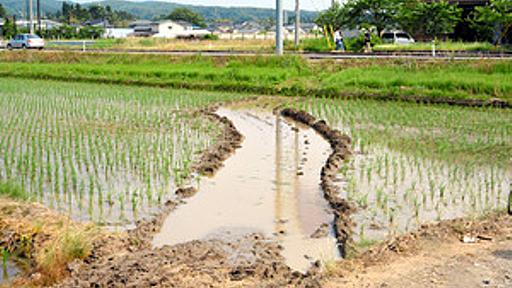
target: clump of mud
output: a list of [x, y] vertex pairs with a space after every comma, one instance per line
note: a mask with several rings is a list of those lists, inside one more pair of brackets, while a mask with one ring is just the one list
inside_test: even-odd
[[355, 207], [345, 199], [340, 197], [339, 188], [335, 183], [338, 172], [344, 162], [352, 153], [350, 149], [351, 145], [351, 138], [338, 130], [330, 128], [323, 120], [317, 121], [315, 117], [304, 111], [297, 110], [289, 108], [281, 110], [281, 115], [306, 125], [312, 128], [330, 143], [332, 151], [321, 171], [321, 185], [324, 192], [324, 196], [334, 211], [334, 226], [337, 240], [341, 245], [342, 257], [345, 257], [347, 244], [351, 241], [351, 237], [352, 231], [355, 226], [351, 219], [351, 214], [355, 211]]
[[215, 122], [220, 123], [224, 128], [221, 139], [204, 153], [193, 167], [200, 174], [208, 176], [212, 176], [223, 166], [223, 162], [238, 148], [240, 147], [243, 140], [243, 136], [236, 128], [231, 120], [226, 117], [222, 117], [214, 113], [214, 108], [202, 110], [198, 113], [203, 116], [208, 118]]
[[131, 252], [127, 250], [118, 252], [108, 257], [102, 257], [85, 269], [82, 264], [78, 262], [74, 265], [70, 265], [71, 277], [56, 287], [207, 287], [281, 287], [285, 286], [294, 287], [320, 287], [319, 276], [314, 270], [305, 275], [293, 271], [285, 264], [278, 245], [273, 242], [266, 240], [261, 235], [253, 234], [231, 242], [225, 242], [220, 240], [194, 241], [170, 247], [166, 246], [158, 249], [144, 249]]

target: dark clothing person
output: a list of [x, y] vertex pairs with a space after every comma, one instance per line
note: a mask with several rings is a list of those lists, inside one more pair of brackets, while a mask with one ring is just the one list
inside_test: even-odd
[[371, 34], [368, 30], [367, 32], [365, 32], [364, 40], [366, 53], [372, 52], [371, 51], [372, 47], [371, 46]]

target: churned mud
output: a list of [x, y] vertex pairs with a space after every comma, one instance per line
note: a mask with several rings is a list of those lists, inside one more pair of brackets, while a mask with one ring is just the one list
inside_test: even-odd
[[330, 128], [324, 120], [317, 121], [315, 117], [304, 111], [300, 111], [289, 108], [281, 110], [281, 115], [287, 117], [304, 124], [313, 129], [327, 141], [330, 143], [332, 151], [321, 171], [321, 186], [323, 190], [324, 196], [332, 208], [334, 213], [334, 224], [336, 237], [341, 247], [342, 257], [346, 255], [347, 246], [351, 240], [351, 236], [354, 225], [351, 219], [351, 215], [355, 210], [354, 206], [345, 199], [340, 196], [339, 188], [335, 183], [340, 168], [343, 163], [351, 154], [351, 138], [337, 130]]
[[230, 119], [245, 138], [240, 149], [226, 161], [224, 167], [213, 178], [205, 179], [199, 184], [199, 192], [185, 204], [180, 206], [167, 217], [160, 232], [153, 240], [154, 246], [173, 245], [199, 239], [220, 239], [231, 241], [249, 233], [260, 233], [280, 244], [287, 264], [293, 269], [305, 272], [317, 261], [325, 262], [336, 260], [339, 255], [332, 229], [332, 214], [327, 203], [324, 199], [320, 182], [320, 172], [330, 154], [330, 145], [312, 129], [265, 110], [249, 109], [220, 109], [217, 113]]
[[[115, 245], [111, 239], [98, 245], [112, 253], [93, 255], [90, 260], [70, 265], [71, 276], [58, 287], [89, 287], [94, 284], [103, 287], [144, 287], [153, 286], [176, 287], [202, 286], [217, 287], [319, 287], [320, 260], [335, 260], [339, 255], [331, 225], [332, 215], [323, 197], [320, 182], [320, 170], [329, 156], [329, 145], [310, 128], [286, 121], [279, 115], [274, 115], [268, 112], [240, 111], [219, 109], [217, 119], [230, 119], [226, 127], [234, 127], [242, 133], [226, 132], [230, 149], [210, 149], [203, 157], [206, 163], [218, 163], [196, 166], [206, 175], [217, 174], [212, 178], [202, 179], [197, 189], [185, 188], [176, 191], [182, 196], [180, 203], [168, 202], [168, 215], [138, 225], [138, 229], [128, 232], [128, 238]], [[246, 136], [240, 148], [221, 166], [222, 159], [239, 147], [240, 133]], [[225, 151], [220, 155], [215, 156], [216, 151]], [[156, 235], [151, 242], [153, 247], [149, 244], [152, 235]], [[113, 245], [114, 249], [105, 248]]]

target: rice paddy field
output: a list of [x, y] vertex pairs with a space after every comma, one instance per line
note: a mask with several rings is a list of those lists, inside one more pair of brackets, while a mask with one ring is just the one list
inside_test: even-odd
[[394, 102], [319, 99], [294, 104], [296, 108], [304, 109], [351, 136], [353, 140], [354, 155], [339, 172], [341, 190], [345, 198], [356, 204], [358, 210], [353, 216], [356, 227], [354, 237], [360, 246], [364, 246], [394, 235], [412, 231], [425, 223], [462, 217], [479, 217], [493, 211], [506, 210], [512, 173], [512, 112], [507, 109], [483, 108], [468, 108], [438, 105], [433, 106]]
[[191, 168], [196, 155], [214, 143], [220, 129], [208, 120], [193, 115], [192, 111], [214, 103], [239, 99], [244, 96], [230, 94], [193, 92], [189, 91], [73, 83], [8, 79], [2, 78], [0, 84], [0, 181], [27, 193], [28, 198], [45, 204], [50, 207], [67, 213], [76, 219], [93, 221], [106, 226], [124, 226], [133, 224], [138, 218], [158, 212], [161, 204], [172, 198], [176, 188], [195, 180]]
[[[385, 101], [397, 96], [414, 96], [445, 100], [490, 101], [495, 99], [509, 103], [512, 95], [510, 62], [367, 62], [319, 63], [306, 62], [297, 58], [225, 58], [188, 57], [173, 59], [149, 55], [128, 57], [123, 55], [25, 54], [0, 54], [0, 227], [10, 232], [0, 233], [0, 251], [4, 251], [2, 287], [37, 270], [46, 282], [32, 286], [61, 284], [65, 287], [109, 285], [121, 280], [142, 288], [158, 283], [165, 287], [179, 283], [189, 286], [233, 287], [248, 279], [253, 286], [281, 287], [290, 284], [297, 272], [309, 282], [309, 269], [321, 268], [327, 278], [330, 269], [338, 269], [368, 247], [382, 247], [380, 242], [421, 229], [428, 222], [449, 225], [465, 236], [465, 227], [443, 220], [482, 221], [504, 218], [512, 182], [512, 110], [507, 108], [417, 104], [410, 101]], [[335, 143], [310, 127], [281, 116], [276, 107], [304, 110], [351, 137], [352, 154], [343, 164], [330, 162]], [[322, 173], [327, 166], [335, 167], [340, 201], [329, 201]], [[198, 161], [208, 162], [213, 158], [222, 169], [207, 179], [196, 172]], [[89, 234], [73, 234], [69, 227], [91, 221]], [[21, 244], [32, 241], [39, 252], [20, 253]], [[353, 213], [337, 210], [346, 201], [357, 208]], [[213, 106], [220, 106], [214, 115], [198, 111]], [[58, 229], [43, 228], [42, 222], [49, 218]], [[67, 264], [77, 259], [89, 259], [74, 268]], [[32, 257], [36, 260], [26, 268], [19, 263]], [[36, 237], [47, 239], [45, 245], [38, 247]], [[340, 232], [349, 234], [348, 243], [340, 237]], [[179, 187], [191, 195], [176, 195]], [[251, 276], [244, 271], [265, 271]], [[50, 238], [43, 229], [58, 235]], [[53, 209], [65, 215], [56, 218]], [[350, 223], [340, 229], [338, 223]], [[99, 231], [112, 234], [99, 236]]]

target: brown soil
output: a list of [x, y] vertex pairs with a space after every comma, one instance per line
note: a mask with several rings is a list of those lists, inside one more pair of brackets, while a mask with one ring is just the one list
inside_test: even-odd
[[351, 243], [351, 236], [354, 225], [350, 216], [355, 210], [354, 206], [345, 199], [340, 196], [339, 188], [335, 183], [338, 172], [342, 164], [352, 153], [350, 149], [351, 145], [351, 138], [337, 130], [329, 127], [324, 120], [317, 121], [315, 117], [304, 111], [299, 111], [287, 108], [280, 111], [282, 116], [287, 117], [311, 127], [329, 142], [333, 150], [321, 172], [321, 185], [324, 192], [324, 196], [329, 203], [333, 210], [334, 216], [334, 226], [337, 239], [341, 246], [342, 257], [345, 257], [347, 245]]
[[469, 220], [459, 219], [422, 226], [418, 231], [383, 242], [362, 253], [353, 259], [342, 261], [332, 268], [329, 276], [325, 278], [322, 286], [327, 287], [512, 287], [512, 218], [502, 213], [489, 216], [482, 220]]

